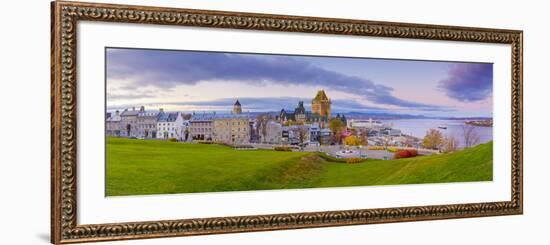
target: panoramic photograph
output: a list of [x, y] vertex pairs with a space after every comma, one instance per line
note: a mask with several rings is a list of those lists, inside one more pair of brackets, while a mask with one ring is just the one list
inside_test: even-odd
[[105, 144], [106, 196], [116, 196], [341, 187], [493, 181], [493, 64], [466, 62], [272, 54], [124, 48], [107, 47], [105, 51], [106, 73]]

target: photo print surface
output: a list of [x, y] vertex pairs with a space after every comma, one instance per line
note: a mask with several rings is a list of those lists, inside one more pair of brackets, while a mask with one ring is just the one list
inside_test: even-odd
[[488, 63], [317, 56], [123, 48], [107, 47], [105, 51], [106, 73], [106, 110], [105, 121], [106, 161], [106, 196], [112, 196], [313, 188], [493, 181], [493, 64]]

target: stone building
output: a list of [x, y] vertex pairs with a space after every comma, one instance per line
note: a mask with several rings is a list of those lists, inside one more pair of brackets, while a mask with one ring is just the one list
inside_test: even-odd
[[117, 110], [113, 113], [109, 113], [109, 117], [106, 118], [106, 134], [107, 136], [111, 136], [120, 137], [122, 133], [121, 117], [120, 114], [119, 110]]
[[242, 112], [242, 108], [240, 103], [238, 99], [233, 106], [233, 108], [232, 113], [235, 114], [241, 114]]
[[332, 143], [332, 133], [330, 129], [326, 128], [322, 129], [321, 129], [319, 133], [319, 143], [322, 144], [327, 145]]
[[138, 137], [137, 118], [139, 111], [135, 110], [135, 107], [133, 107], [132, 110], [125, 109], [120, 115], [121, 119], [121, 136], [130, 137]]
[[295, 109], [294, 114], [294, 120], [297, 122], [301, 123], [305, 123], [307, 119], [306, 110], [303, 104], [303, 101], [299, 101], [298, 105]]
[[250, 142], [250, 126], [249, 119], [246, 115], [240, 114], [235, 114], [231, 115], [219, 116], [213, 118], [212, 123], [212, 137], [213, 141], [222, 142], [230, 144], [244, 144]]
[[146, 111], [144, 107], [145, 106], [141, 106], [137, 116], [137, 133], [138, 137], [149, 138], [157, 138], [157, 121], [159, 113], [163, 113], [163, 109], [160, 109], [160, 111]]
[[194, 112], [189, 122], [189, 131], [191, 139], [196, 140], [212, 140], [212, 129], [213, 125], [212, 121], [215, 115], [216, 114], [196, 114]]
[[279, 113], [276, 118], [281, 124], [289, 125], [296, 124], [309, 124], [314, 123], [318, 124], [322, 128], [328, 126], [328, 121], [330, 118], [330, 108], [331, 102], [323, 90], [320, 90], [312, 101], [312, 111], [308, 112], [305, 108], [303, 101], [299, 101], [297, 106], [294, 111], [287, 111], [283, 108]]
[[324, 90], [320, 90], [312, 101], [312, 112], [324, 117], [330, 118], [331, 114], [331, 101], [326, 94]]

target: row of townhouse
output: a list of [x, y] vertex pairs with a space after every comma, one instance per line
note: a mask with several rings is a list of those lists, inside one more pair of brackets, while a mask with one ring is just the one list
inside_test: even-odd
[[142, 106], [138, 111], [134, 108], [107, 114], [106, 123], [106, 133], [108, 136], [123, 137], [132, 137], [150, 139], [162, 139], [175, 138], [181, 141], [192, 140], [208, 140], [227, 143], [233, 143], [244, 144], [250, 142], [252, 122], [246, 114], [236, 114], [216, 115], [215, 113], [209, 114], [193, 114], [189, 120], [184, 120], [184, 115], [180, 112], [165, 112], [161, 109], [158, 111], [148, 111]]
[[132, 108], [131, 110], [127, 109], [121, 112], [118, 110], [113, 113], [108, 114], [106, 120], [106, 133], [108, 136], [123, 137], [132, 137], [152, 139], [159, 139], [176, 138], [179, 140], [184, 140], [188, 125], [188, 122], [184, 120], [182, 112], [164, 112], [162, 108], [158, 111], [146, 111], [143, 106], [138, 110]]

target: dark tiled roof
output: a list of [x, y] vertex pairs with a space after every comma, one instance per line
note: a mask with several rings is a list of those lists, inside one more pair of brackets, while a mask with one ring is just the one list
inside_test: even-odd
[[245, 113], [241, 114], [221, 114], [207, 113], [203, 113], [201, 114], [196, 114], [191, 117], [190, 121], [208, 121], [216, 119], [222, 119], [241, 118], [248, 119], [252, 117], [250, 115]]
[[139, 111], [133, 110], [126, 110], [122, 112], [121, 115], [122, 116], [137, 116], [139, 113]]
[[179, 114], [179, 112], [169, 113], [162, 112], [158, 114], [157, 121], [162, 122], [174, 122], [177, 118]]
[[157, 117], [159, 113], [158, 111], [140, 111], [138, 114], [139, 117]]

